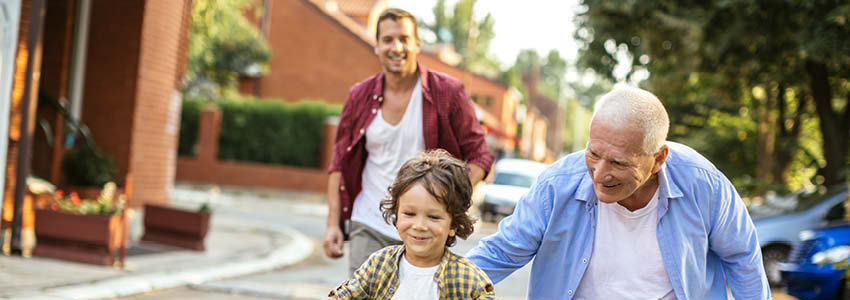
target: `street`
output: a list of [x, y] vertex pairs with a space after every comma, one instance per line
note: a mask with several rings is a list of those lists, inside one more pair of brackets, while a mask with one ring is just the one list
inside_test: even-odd
[[[319, 299], [347, 278], [347, 257], [335, 260], [325, 257], [322, 251], [321, 241], [324, 233], [326, 210], [323, 197], [313, 195], [292, 193], [276, 194], [272, 192], [265, 193], [255, 193], [224, 190], [222, 200], [215, 207], [215, 217], [249, 217], [258, 222], [266, 223], [270, 226], [288, 226], [314, 240], [314, 252], [308, 259], [295, 265], [270, 272], [192, 285], [178, 288], [121, 298], [121, 299], [266, 299], [272, 298], [287, 299]], [[496, 292], [500, 299], [525, 299], [530, 266], [519, 270], [502, 282], [496, 285]], [[497, 230], [496, 224], [478, 222], [475, 233], [466, 240], [458, 240], [458, 244], [451, 248], [455, 253], [464, 254], [482, 239]]]
[[[260, 193], [223, 191], [223, 200], [218, 202], [215, 207], [215, 216], [219, 218], [236, 217], [249, 217], [255, 221], [265, 223], [269, 226], [283, 226], [290, 227], [300, 232], [314, 241], [314, 250], [311, 256], [304, 261], [288, 267], [268, 272], [209, 282], [121, 298], [138, 300], [161, 299], [323, 299], [331, 289], [347, 278], [347, 257], [336, 260], [325, 257], [322, 251], [321, 240], [324, 233], [326, 210], [324, 196], [293, 193], [276, 194], [271, 192]], [[501, 299], [514, 300], [525, 299], [530, 271], [530, 263], [495, 286], [497, 296]], [[477, 244], [480, 239], [497, 231], [497, 224], [478, 222], [474, 234], [468, 240], [460, 240], [451, 250], [462, 255]], [[785, 300], [795, 299], [774, 288], [774, 298]]]

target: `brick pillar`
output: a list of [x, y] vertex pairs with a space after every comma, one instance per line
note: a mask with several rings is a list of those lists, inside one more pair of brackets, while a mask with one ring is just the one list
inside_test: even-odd
[[199, 122], [198, 143], [198, 154], [197, 159], [205, 165], [211, 165], [215, 163], [217, 159], [218, 139], [220, 131], [221, 116], [221, 112], [217, 107], [210, 105], [202, 109]]

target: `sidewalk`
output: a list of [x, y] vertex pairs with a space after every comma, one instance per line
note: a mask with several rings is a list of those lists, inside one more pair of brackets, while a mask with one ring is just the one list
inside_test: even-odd
[[313, 242], [302, 234], [292, 229], [253, 218], [249, 214], [215, 213], [218, 209], [225, 210], [237, 205], [242, 210], [251, 208], [235, 201], [230, 193], [209, 193], [196, 186], [178, 185], [172, 194], [172, 205], [183, 207], [197, 207], [201, 201], [212, 200], [214, 210], [211, 222], [211, 228], [206, 238], [206, 252], [198, 252], [138, 241], [143, 229], [141, 213], [133, 216], [129, 225], [130, 239], [124, 269], [77, 263], [34, 256], [30, 258], [0, 255], [0, 299], [97, 299], [123, 296], [249, 274], [271, 270], [296, 263], [308, 257], [313, 251]]

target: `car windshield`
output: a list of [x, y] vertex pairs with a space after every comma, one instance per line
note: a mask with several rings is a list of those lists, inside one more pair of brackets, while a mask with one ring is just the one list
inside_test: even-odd
[[824, 194], [822, 194], [815, 192], [799, 196], [796, 207], [793, 210], [793, 212], [798, 212], [806, 210], [828, 199], [831, 199], [834, 195], [845, 192], [846, 189], [837, 188], [830, 191]]
[[834, 188], [823, 194], [818, 192], [807, 193], [798, 195], [795, 199], [789, 199], [792, 201], [777, 201], [777, 203], [767, 202], [760, 205], [762, 207], [751, 207], [750, 213], [755, 217], [762, 217], [780, 215], [801, 212], [809, 209], [829, 199], [831, 199], [838, 194], [847, 192], [847, 188]]
[[527, 175], [512, 173], [496, 173], [493, 183], [500, 185], [509, 185], [513, 186], [526, 187], [530, 188], [534, 182], [534, 178]]

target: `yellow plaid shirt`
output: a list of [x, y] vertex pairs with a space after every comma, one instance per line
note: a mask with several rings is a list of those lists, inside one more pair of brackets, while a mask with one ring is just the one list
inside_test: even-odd
[[[384, 248], [372, 254], [369, 258], [359, 269], [355, 271], [354, 278], [344, 282], [328, 295], [337, 299], [383, 299], [390, 300], [399, 286], [398, 266], [404, 252], [404, 245], [397, 245]], [[487, 275], [476, 266], [464, 257], [454, 254], [447, 247], [434, 278], [438, 285], [441, 299], [496, 299], [493, 286]]]

